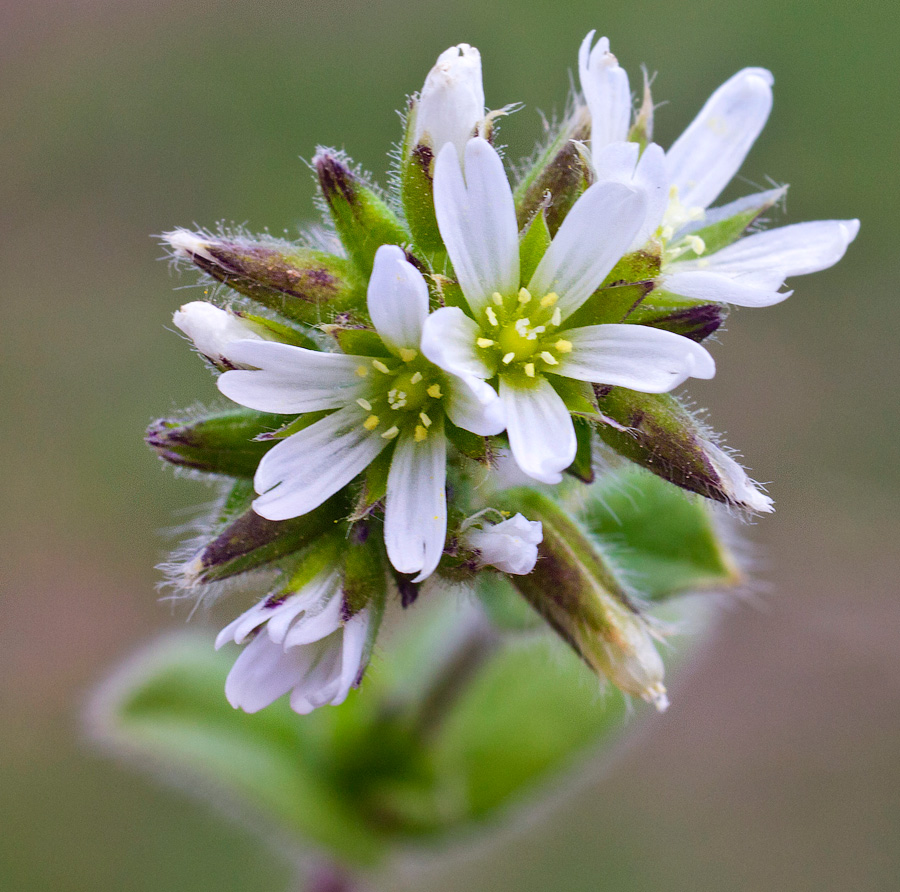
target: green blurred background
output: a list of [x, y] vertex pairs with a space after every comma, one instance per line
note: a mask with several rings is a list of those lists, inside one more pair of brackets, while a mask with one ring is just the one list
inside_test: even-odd
[[90, 687], [137, 645], [186, 621], [187, 609], [157, 602], [154, 568], [205, 488], [165, 472], [140, 440], [150, 418], [215, 394], [207, 372], [168, 326], [172, 310], [200, 294], [168, 268], [150, 234], [176, 226], [234, 221], [278, 234], [312, 218], [312, 185], [303, 162], [319, 143], [341, 147], [380, 176], [399, 126], [395, 110], [446, 46], [465, 40], [482, 49], [488, 104], [528, 103], [502, 127], [513, 157], [531, 150], [544, 112], [562, 108], [580, 40], [591, 27], [606, 33], [637, 86], [641, 62], [656, 72], [657, 140], [668, 146], [718, 84], [745, 64], [768, 66], [776, 76], [775, 110], [732, 195], [769, 181], [790, 182], [789, 220], [859, 216], [864, 225], [845, 262], [830, 272], [794, 281], [795, 297], [774, 309], [734, 313], [718, 347], [719, 375], [691, 391], [774, 494], [779, 511], [752, 528], [760, 594], [726, 611], [720, 631], [676, 681], [670, 713], [641, 725], [611, 771], [588, 771], [573, 793], [503, 834], [498, 846], [470, 845], [440, 856], [412, 854], [378, 879], [379, 890], [485, 890], [889, 890], [900, 880], [900, 604], [897, 597], [897, 290], [898, 14], [895, 2], [595, 3], [573, 0], [341, 3], [199, 0], [13, 0], [0, 8], [0, 252], [4, 492], [0, 655], [0, 890], [252, 891], [289, 889], [290, 865], [270, 847], [186, 797], [96, 755], [80, 728], [80, 711]]

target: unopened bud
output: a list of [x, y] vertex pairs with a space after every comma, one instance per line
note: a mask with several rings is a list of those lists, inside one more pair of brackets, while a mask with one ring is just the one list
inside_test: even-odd
[[206, 301], [195, 301], [184, 305], [173, 314], [173, 324], [191, 340], [198, 351], [210, 361], [221, 369], [234, 368], [225, 357], [229, 345], [235, 341], [246, 339], [264, 339], [263, 330], [239, 317], [229, 310], [224, 310]]
[[320, 323], [326, 310], [335, 313], [364, 305], [366, 291], [348, 260], [324, 252], [287, 244], [257, 242], [249, 238], [208, 236], [179, 229], [162, 234], [162, 239], [171, 249], [175, 258], [189, 261], [225, 285], [292, 320], [308, 324]]
[[678, 486], [706, 497], [749, 512], [768, 512], [773, 510], [772, 501], [753, 484], [740, 465], [713, 443], [709, 431], [671, 394], [645, 394], [619, 387], [594, 386], [599, 412], [615, 424], [598, 423], [597, 430], [600, 438], [616, 452]]
[[435, 156], [446, 143], [454, 143], [462, 162], [467, 141], [475, 135], [485, 116], [485, 103], [482, 76], [481, 58], [478, 50], [466, 44], [460, 44], [443, 52], [427, 76], [414, 112], [413, 148], [420, 145], [427, 145]]
[[404, 245], [409, 241], [409, 235], [394, 212], [376, 190], [368, 184], [352, 169], [342, 154], [326, 149], [319, 149], [313, 161], [321, 190], [338, 234], [352, 260], [361, 274], [366, 278], [372, 272], [376, 250], [383, 244]]
[[668, 705], [664, 681], [664, 666], [654, 644], [648, 622], [632, 603], [596, 545], [571, 517], [551, 499], [532, 490], [521, 489], [503, 493], [503, 499], [510, 508], [519, 508], [542, 523], [543, 539], [538, 549], [539, 557], [533, 570], [528, 575], [512, 577], [512, 582], [529, 603], [596, 673], [606, 677], [624, 692], [641, 697], [663, 712]]
[[477, 552], [478, 562], [483, 566], [492, 566], [506, 573], [524, 576], [533, 570], [538, 556], [538, 546], [543, 538], [541, 521], [529, 521], [520, 512], [511, 517], [498, 523], [487, 522], [483, 515], [470, 518], [463, 524], [462, 545]]
[[258, 442], [255, 437], [277, 429], [282, 426], [285, 417], [244, 409], [232, 409], [189, 420], [160, 419], [150, 424], [144, 440], [162, 459], [176, 465], [210, 473], [249, 478], [253, 476], [263, 455], [273, 446], [274, 442]]

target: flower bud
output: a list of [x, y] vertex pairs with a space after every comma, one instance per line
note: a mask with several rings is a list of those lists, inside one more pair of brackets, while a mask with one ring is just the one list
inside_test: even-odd
[[210, 473], [249, 478], [253, 476], [262, 457], [275, 443], [254, 441], [255, 437], [278, 429], [284, 423], [284, 416], [263, 413], [240, 408], [219, 412], [190, 420], [160, 419], [152, 423], [147, 430], [144, 441], [164, 460], [179, 466]]
[[521, 509], [542, 522], [543, 539], [539, 548], [539, 558], [530, 574], [512, 577], [513, 584], [531, 605], [595, 672], [606, 677], [626, 693], [637, 695], [663, 711], [669, 706], [664, 683], [664, 666], [655, 647], [647, 621], [630, 600], [596, 545], [566, 512], [546, 496], [531, 490], [520, 489], [504, 493], [502, 497], [508, 507]]
[[173, 314], [173, 324], [192, 340], [196, 349], [212, 363], [222, 369], [234, 368], [225, 357], [229, 345], [234, 341], [246, 339], [264, 339], [261, 329], [237, 316], [229, 310], [224, 310], [206, 301], [193, 301], [183, 306]]
[[376, 251], [383, 244], [404, 245], [409, 241], [409, 235], [393, 211], [375, 189], [368, 184], [352, 169], [343, 155], [334, 151], [320, 148], [313, 160], [321, 191], [338, 234], [352, 261], [363, 276], [367, 278], [372, 271]]
[[277, 242], [264, 243], [241, 237], [215, 237], [178, 229], [161, 235], [176, 259], [189, 260], [206, 273], [229, 287], [292, 320], [303, 323], [319, 323], [325, 308], [338, 313], [364, 303], [365, 291], [350, 263], [345, 259], [320, 251]]
[[460, 44], [443, 52], [427, 76], [416, 106], [412, 148], [426, 144], [435, 157], [447, 142], [455, 144], [462, 162], [467, 141], [474, 136], [485, 116], [485, 103], [482, 79], [481, 57], [477, 49], [466, 44]]
[[589, 138], [591, 130], [590, 117], [585, 106], [580, 106], [564, 122], [545, 150], [541, 154], [516, 187], [514, 195], [519, 229], [523, 228], [543, 206], [547, 206], [547, 222], [551, 235], [555, 234], [569, 210], [589, 184], [589, 163], [583, 158], [579, 144]]
[[601, 439], [616, 452], [680, 487], [745, 511], [767, 513], [773, 510], [772, 501], [755, 486], [738, 463], [712, 442], [711, 435], [676, 398], [669, 394], [645, 394], [619, 387], [614, 388], [594, 386], [600, 413], [614, 424], [597, 424], [597, 431]]
[[462, 545], [477, 552], [478, 560], [482, 566], [492, 566], [506, 573], [524, 576], [533, 570], [538, 556], [538, 546], [543, 538], [541, 522], [527, 520], [520, 512], [512, 517], [496, 524], [486, 522], [477, 515], [469, 519], [463, 524]]

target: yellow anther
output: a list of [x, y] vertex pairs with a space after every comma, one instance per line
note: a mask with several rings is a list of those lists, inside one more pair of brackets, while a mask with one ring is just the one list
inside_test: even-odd
[[491, 307], [486, 307], [485, 313], [491, 326], [495, 327], [499, 325], [499, 321], [493, 308]]
[[439, 384], [436, 383], [429, 386], [426, 391], [428, 395], [434, 399], [440, 399], [443, 395]]
[[378, 359], [373, 359], [371, 362], [372, 366], [377, 370], [385, 374], [390, 374], [390, 370], [384, 362]]
[[494, 345], [494, 340], [488, 338], [482, 337], [478, 337], [476, 341], [477, 346], [481, 348], [488, 348]]
[[414, 349], [410, 348], [399, 348], [399, 354], [402, 361], [407, 363], [413, 361], [418, 355], [418, 351]]
[[706, 244], [702, 237], [695, 235], [688, 235], [686, 238], [691, 250], [698, 256], [702, 255], [706, 249]]
[[540, 303], [541, 307], [547, 308], [555, 305], [559, 299], [559, 296], [554, 292], [550, 292], [541, 299]]
[[375, 414], [371, 415], [364, 421], [363, 426], [366, 430], [371, 431], [375, 429], [379, 423], [379, 418]]
[[498, 292], [494, 292], [492, 295], [492, 299], [495, 305], [499, 307], [503, 307], [503, 299], [502, 295]]
[[397, 437], [399, 433], [399, 429], [397, 426], [393, 426], [381, 434], [381, 437], [387, 440], [393, 439]]
[[417, 425], [414, 432], [414, 439], [416, 442], [420, 442], [426, 439], [428, 435], [428, 431], [425, 427], [421, 425]]
[[426, 428], [431, 427], [432, 421], [426, 413], [422, 412], [418, 414], [423, 426]]
[[515, 352], [507, 352], [502, 358], [502, 362], [507, 365], [512, 362], [515, 357]]
[[358, 405], [366, 411], [371, 412], [372, 406], [370, 402], [361, 398], [356, 401]]
[[558, 327], [561, 323], [562, 320], [561, 315], [561, 310], [558, 306], [554, 310], [550, 320], [552, 325]]
[[368, 368], [363, 365], [357, 366], [356, 373], [357, 375], [362, 378], [366, 377], [369, 373]]
[[535, 367], [534, 363], [528, 363], [524, 365], [524, 370], [527, 377], [534, 378], [535, 376]]
[[560, 339], [553, 345], [557, 352], [566, 354], [572, 352], [573, 346], [571, 342], [564, 339]]
[[549, 365], [557, 365], [558, 361], [551, 353], [547, 351], [543, 351], [540, 355], [543, 361]]
[[415, 372], [410, 380], [412, 384], [417, 384], [424, 378], [420, 372]]
[[522, 305], [528, 304], [532, 300], [532, 296], [527, 288], [522, 287], [518, 293], [518, 300]]

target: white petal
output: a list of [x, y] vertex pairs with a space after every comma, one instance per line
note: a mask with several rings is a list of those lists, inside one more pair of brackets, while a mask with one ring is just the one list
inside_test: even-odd
[[422, 332], [422, 325], [428, 313], [428, 288], [420, 272], [408, 262], [402, 249], [393, 245], [383, 245], [377, 250], [367, 293], [368, 310], [376, 329], [386, 345], [395, 352], [403, 348], [418, 350]]
[[436, 155], [446, 143], [453, 143], [462, 160], [467, 141], [473, 136], [485, 113], [481, 59], [478, 49], [463, 43], [450, 48], [442, 53], [426, 78], [415, 112], [414, 144], [419, 145], [427, 140]]
[[772, 86], [774, 79], [769, 71], [759, 68], [747, 68], [737, 73], [715, 91], [694, 120], [668, 151], [667, 160], [670, 181], [678, 190], [678, 199], [685, 208], [705, 208], [714, 201], [736, 173], [765, 124], [772, 106]]
[[230, 344], [238, 340], [253, 339], [261, 339], [260, 333], [252, 326], [230, 312], [205, 301], [195, 301], [184, 305], [173, 315], [173, 324], [192, 340], [197, 351], [216, 363], [221, 363]]
[[511, 518], [500, 523], [486, 526], [482, 529], [472, 528], [464, 534], [463, 539], [468, 547], [478, 550], [483, 565], [491, 565], [504, 572], [516, 575], [526, 575], [532, 571], [537, 560], [538, 553], [537, 546], [543, 538], [541, 521], [528, 521], [522, 514], [517, 514]]
[[477, 323], [457, 307], [445, 307], [437, 310], [429, 315], [424, 323], [421, 349], [426, 358], [444, 370], [455, 375], [485, 379], [491, 378], [494, 372], [476, 352], [476, 339], [481, 336], [482, 332]]
[[340, 690], [344, 692], [341, 701], [345, 698], [350, 689], [359, 683], [363, 671], [365, 667], [363, 663], [366, 643], [368, 637], [371, 614], [368, 609], [362, 609], [345, 623], [343, 631], [343, 649], [341, 665]]
[[859, 230], [859, 220], [831, 220], [799, 223], [752, 234], [708, 256], [709, 270], [733, 273], [775, 269], [783, 271], [784, 276], [804, 275], [830, 268], [842, 258], [848, 246], [855, 238]]
[[[685, 297], [708, 301], [732, 304], [737, 306], [762, 307], [774, 305], [788, 298], [793, 292], [781, 292], [777, 290], [784, 278], [784, 272], [779, 270], [769, 271], [774, 281], [767, 283], [761, 283], [748, 276], [735, 276], [704, 270], [690, 271], [678, 272], [663, 277], [659, 280], [659, 285], [663, 290]], [[672, 269], [679, 269], [683, 264], [673, 264]]]
[[342, 651], [342, 631], [337, 631], [326, 638], [303, 646], [291, 648], [286, 653], [297, 654], [298, 661], [303, 661], [305, 671], [296, 679], [291, 692], [290, 703], [292, 709], [300, 714], [306, 714], [319, 707], [333, 702], [339, 692], [340, 684], [340, 663]]
[[525, 474], [544, 483], [559, 483], [562, 478], [562, 473], [574, 460], [577, 446], [574, 428], [567, 406], [546, 378], [537, 378], [532, 387], [520, 389], [510, 385], [503, 376], [500, 382], [500, 396], [503, 401], [510, 444], [514, 459]]
[[508, 295], [519, 288], [519, 243], [513, 195], [499, 155], [484, 139], [476, 138], [468, 142], [465, 153], [465, 180], [455, 148], [446, 145], [437, 156], [434, 180], [434, 203], [438, 225], [461, 288], [476, 317], [496, 291]]
[[609, 39], [603, 36], [591, 50], [591, 43], [596, 32], [591, 30], [582, 43], [579, 52], [579, 73], [581, 85], [591, 117], [591, 143], [593, 152], [611, 142], [626, 140], [630, 125], [632, 108], [630, 88], [627, 73], [620, 67], [616, 58], [609, 50]]
[[338, 411], [280, 442], [264, 456], [259, 465], [254, 482], [257, 492], [262, 493], [253, 503], [254, 510], [268, 520], [282, 520], [300, 516], [312, 510], [348, 483], [370, 464], [388, 443], [377, 432], [371, 433], [363, 428], [364, 414], [354, 405]]
[[438, 565], [445, 543], [447, 522], [446, 503], [446, 445], [442, 421], [436, 419], [423, 442], [416, 442], [411, 431], [404, 431], [399, 438], [391, 463], [387, 484], [384, 537], [388, 555], [394, 567], [401, 573], [418, 573], [413, 581], [418, 582], [428, 577]]
[[669, 186], [665, 155], [661, 147], [653, 143], [648, 145], [638, 160], [639, 147], [636, 142], [611, 143], [593, 154], [596, 182], [616, 182], [633, 187], [643, 192], [647, 199], [647, 209], [644, 220], [628, 249], [630, 251], [640, 249], [661, 225], [669, 202]]
[[218, 388], [228, 398], [241, 405], [261, 411], [288, 414], [316, 411], [339, 407], [353, 400], [363, 385], [356, 371], [362, 360], [358, 357], [316, 351], [277, 342], [242, 340], [229, 344], [225, 358], [233, 364], [251, 366], [259, 370], [243, 370], [227, 371], [217, 379]]
[[704, 347], [681, 335], [647, 326], [622, 324], [603, 324], [564, 331], [564, 337], [573, 344], [571, 353], [563, 356], [554, 372], [569, 377], [594, 383], [622, 386], [642, 392], [657, 393], [670, 391], [689, 377], [710, 378], [715, 374], [715, 363]]
[[215, 650], [220, 649], [225, 643], [232, 641], [238, 644], [242, 644], [250, 633], [268, 620], [272, 613], [268, 597], [263, 599], [235, 619], [221, 630], [215, 639]]
[[455, 376], [449, 380], [443, 408], [456, 426], [481, 436], [496, 435], [505, 429], [505, 421], [502, 403], [494, 388], [481, 379], [471, 376]]
[[225, 694], [232, 706], [248, 713], [254, 713], [267, 706], [289, 691], [305, 673], [307, 660], [300, 650], [285, 652], [281, 646], [273, 642], [265, 634], [260, 634], [244, 648], [230, 671], [225, 684]]
[[341, 628], [341, 619], [342, 597], [340, 589], [333, 587], [331, 591], [331, 596], [322, 608], [316, 613], [307, 612], [303, 617], [297, 620], [287, 633], [283, 640], [283, 647], [287, 648], [311, 644], [324, 638]]
[[538, 266], [527, 289], [538, 297], [555, 291], [559, 297], [558, 306], [564, 319], [581, 306], [594, 291], [625, 252], [643, 225], [647, 209], [647, 198], [642, 192], [621, 184], [608, 182], [594, 184], [580, 197], [568, 214]]

